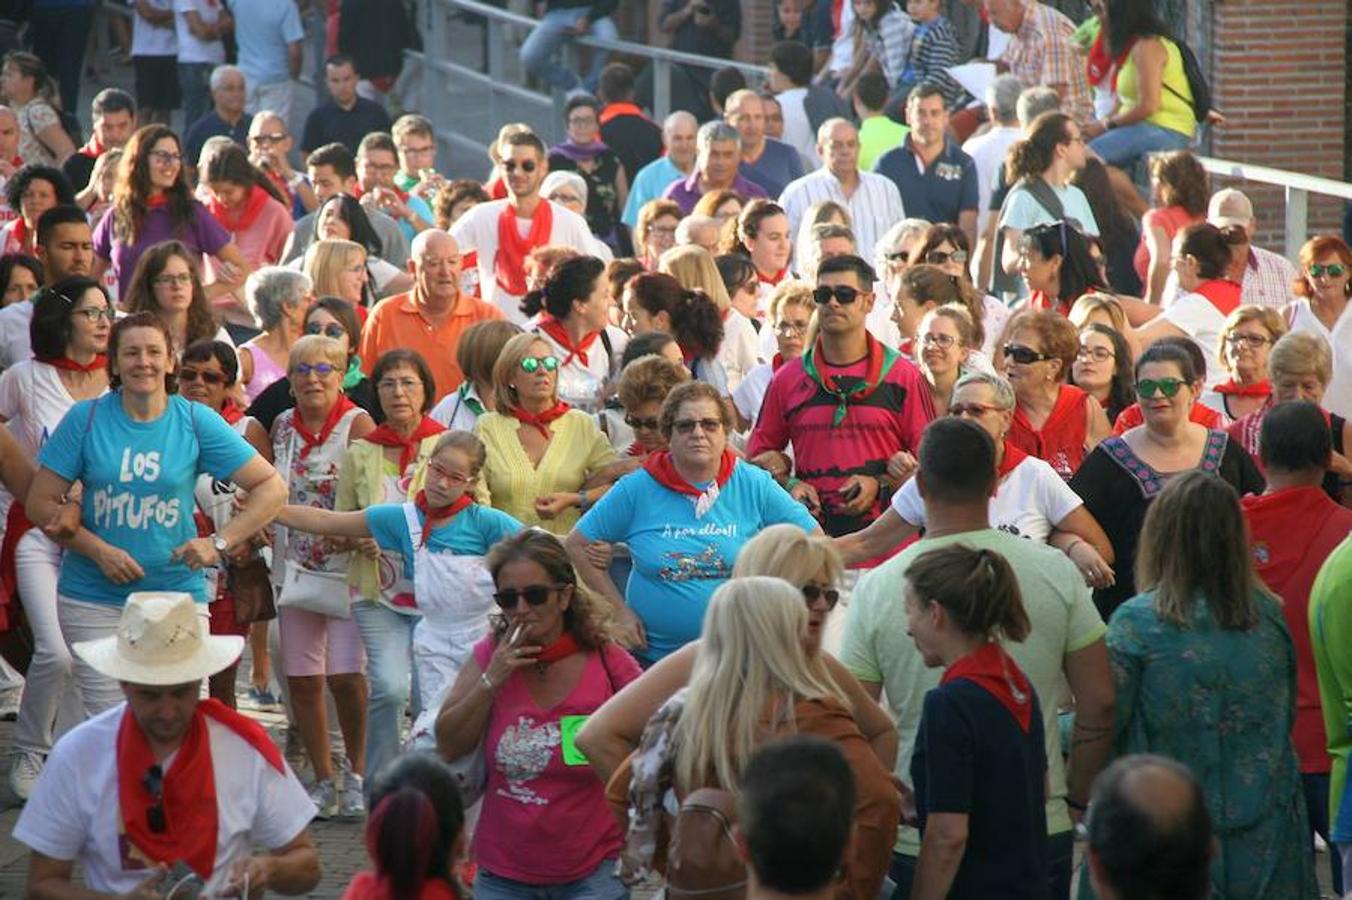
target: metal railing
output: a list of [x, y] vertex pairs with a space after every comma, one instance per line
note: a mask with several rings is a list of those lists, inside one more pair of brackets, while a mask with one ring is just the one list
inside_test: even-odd
[[1285, 193], [1284, 256], [1295, 261], [1301, 247], [1308, 238], [1308, 210], [1310, 193], [1352, 200], [1352, 184], [1331, 179], [1235, 161], [1202, 156], [1199, 160], [1204, 168], [1211, 174], [1282, 187]]

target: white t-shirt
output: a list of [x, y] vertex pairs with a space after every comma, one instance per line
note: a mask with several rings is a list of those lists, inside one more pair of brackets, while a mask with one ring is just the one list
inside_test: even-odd
[[186, 13], [195, 12], [204, 24], [213, 25], [218, 21], [222, 10], [219, 0], [172, 0], [175, 13], [175, 28], [178, 44], [178, 62], [183, 63], [203, 63], [219, 65], [224, 63], [226, 58], [223, 40], [203, 41], [195, 37], [188, 26]]
[[473, 431], [479, 417], [466, 399], [471, 399], [482, 406], [482, 399], [473, 383], [466, 381], [464, 395], [459, 389], [449, 392], [434, 407], [429, 414], [432, 419], [442, 424], [449, 430]]
[[[173, 25], [162, 26], [154, 25], [138, 14], [133, 13], [133, 33], [131, 51], [132, 57], [145, 56], [174, 56], [177, 52], [177, 36]], [[173, 0], [147, 0], [148, 5], [158, 10], [173, 11]]]
[[771, 349], [765, 356], [765, 334], [769, 331], [769, 348], [777, 348], [772, 331], [768, 326], [763, 326], [759, 335], [749, 318], [734, 309], [729, 311], [724, 323], [724, 336], [716, 357], [726, 370], [729, 389], [735, 390], [747, 373], [764, 359], [772, 358], [776, 349]]
[[0, 310], [0, 368], [9, 368], [24, 360], [31, 358], [30, 327], [34, 306], [31, 299], [25, 299]]
[[[46, 767], [13, 831], [14, 838], [39, 853], [57, 860], [80, 862], [83, 884], [92, 891], [119, 894], [131, 891], [148, 876], [144, 868], [124, 870], [119, 844], [120, 817], [115, 746], [125, 704], [120, 704], [77, 726], [59, 741], [46, 761]], [[234, 862], [250, 857], [255, 846], [274, 850], [288, 844], [304, 831], [317, 811], [289, 766], [281, 774], [251, 745], [229, 728], [209, 718], [207, 724], [218, 805], [217, 852], [212, 876], [206, 883], [204, 896], [218, 896], [229, 880]]]
[[541, 330], [536, 332], [541, 339], [548, 343], [559, 360], [558, 387], [559, 397], [570, 405], [585, 412], [597, 412], [603, 404], [605, 388], [613, 379], [618, 377], [621, 366], [621, 359], [629, 337], [623, 330], [613, 326], [605, 326], [605, 337], [610, 345], [610, 355], [599, 335], [588, 349], [586, 365], [576, 354], [568, 361], [569, 353], [547, 333]]
[[[1048, 463], [1030, 455], [1020, 463], [997, 485], [996, 494], [989, 502], [990, 527], [1044, 544], [1056, 525], [1077, 508], [1083, 505], [1082, 501]], [[891, 506], [903, 519], [917, 527], [925, 525], [925, 509], [914, 478], [910, 478], [893, 494]]]
[[68, 392], [56, 367], [30, 359], [21, 362], [0, 374], [0, 418], [7, 419], [7, 425], [29, 459], [36, 459], [38, 452], [76, 401]]
[[733, 392], [732, 399], [741, 416], [754, 427], [773, 376], [773, 366], [769, 363], [762, 363], [747, 372], [738, 386]]
[[1331, 329], [1327, 328], [1313, 311], [1307, 298], [1299, 298], [1291, 305], [1288, 319], [1291, 331], [1302, 331], [1317, 335], [1327, 342], [1331, 350], [1333, 375], [1324, 395], [1322, 403], [1324, 408], [1346, 419], [1352, 419], [1352, 306], [1347, 307]]
[[1217, 358], [1220, 337], [1224, 327], [1225, 318], [1211, 301], [1199, 293], [1190, 292], [1181, 295], [1162, 313], [1161, 318], [1178, 328], [1199, 345], [1206, 359], [1206, 385], [1210, 386], [1226, 379], [1227, 375]]

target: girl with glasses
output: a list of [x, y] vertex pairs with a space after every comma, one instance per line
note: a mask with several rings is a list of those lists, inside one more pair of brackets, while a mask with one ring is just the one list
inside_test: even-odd
[[201, 340], [222, 340], [231, 344], [228, 334], [219, 322], [201, 280], [196, 261], [186, 247], [180, 241], [166, 241], [148, 249], [139, 260], [128, 291], [120, 300], [120, 306], [129, 312], [148, 312], [159, 316], [168, 327], [176, 347], [186, 347]]
[[1194, 470], [1208, 472], [1229, 483], [1240, 495], [1261, 492], [1265, 484], [1248, 452], [1221, 431], [1211, 430], [1189, 419], [1198, 395], [1198, 375], [1191, 354], [1174, 344], [1154, 344], [1144, 351], [1135, 366], [1135, 383], [1144, 423], [1101, 442], [1087, 457], [1069, 483], [1109, 537], [1115, 556], [1116, 583], [1095, 590], [1095, 602], [1106, 621], [1121, 603], [1136, 594], [1136, 555], [1146, 511], [1170, 479], [1179, 473]]
[[1121, 334], [1113, 328], [1100, 322], [1092, 322], [1081, 327], [1079, 334], [1080, 346], [1071, 371], [1071, 383], [1093, 397], [1103, 409], [1109, 422], [1113, 422], [1122, 411], [1135, 402], [1131, 349]]
[[1242, 417], [1272, 404], [1272, 387], [1268, 375], [1268, 360], [1272, 345], [1287, 332], [1287, 327], [1278, 311], [1247, 304], [1236, 309], [1227, 317], [1220, 336], [1218, 360], [1230, 377], [1214, 385], [1199, 398], [1199, 402], [1221, 414], [1226, 426]]
[[899, 346], [903, 353], [913, 359], [919, 359], [921, 348], [917, 341], [922, 320], [934, 309], [948, 305], [959, 306], [967, 312], [971, 330], [968, 363], [975, 368], [990, 369], [990, 361], [979, 350], [986, 340], [982, 316], [984, 312], [982, 300], [967, 281], [935, 265], [917, 264], [909, 267], [899, 280], [892, 309], [893, 321], [902, 339]]
[[1307, 332], [1321, 337], [1332, 350], [1332, 377], [1327, 386], [1327, 408], [1345, 418], [1352, 418], [1352, 306], [1348, 299], [1352, 294], [1352, 249], [1337, 236], [1320, 235], [1307, 242], [1300, 251], [1300, 265], [1303, 275], [1294, 286], [1296, 297], [1284, 313], [1292, 332]]

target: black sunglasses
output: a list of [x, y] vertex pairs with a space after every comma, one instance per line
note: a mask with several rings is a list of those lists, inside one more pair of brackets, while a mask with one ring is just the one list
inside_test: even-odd
[[808, 605], [814, 605], [819, 598], [824, 599], [829, 611], [835, 608], [840, 598], [839, 590], [831, 588], [823, 588], [813, 584], [802, 585], [801, 591]]
[[318, 322], [312, 322], [307, 324], [305, 330], [307, 335], [323, 335], [330, 338], [339, 339], [347, 334], [346, 329], [341, 325], [337, 323], [322, 324]]
[[847, 285], [838, 285], [836, 286], [820, 286], [814, 289], [813, 294], [814, 302], [818, 305], [827, 305], [833, 298], [841, 305], [852, 305], [862, 292], [858, 289]]
[[660, 422], [658, 418], [639, 418], [630, 416], [626, 416], [624, 420], [629, 427], [634, 430], [641, 430], [656, 431], [660, 426]]
[[1003, 349], [1004, 355], [1018, 364], [1025, 365], [1052, 359], [1050, 355], [1036, 351], [1031, 348], [1022, 345], [1006, 344]]
[[152, 796], [155, 802], [147, 810], [147, 823], [151, 831], [158, 834], [167, 831], [167, 820], [163, 803], [163, 787], [164, 783], [163, 770], [159, 764], [152, 764], [143, 779], [143, 785]]
[[536, 162], [528, 160], [518, 164], [514, 161], [510, 161], [503, 162], [503, 168], [507, 173], [511, 173], [515, 171], [519, 168], [527, 174], [535, 172], [537, 166]]
[[493, 596], [498, 605], [505, 610], [513, 610], [517, 608], [520, 599], [524, 598], [529, 606], [537, 607], [543, 604], [548, 600], [551, 593], [561, 587], [561, 585], [533, 585], [520, 589], [507, 589], [495, 592]]

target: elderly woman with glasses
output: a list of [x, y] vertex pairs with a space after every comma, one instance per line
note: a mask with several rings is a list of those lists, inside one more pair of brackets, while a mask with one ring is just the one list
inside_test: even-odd
[[[1036, 541], [1049, 543], [1066, 553], [1092, 587], [1112, 584], [1113, 548], [1107, 536], [1079, 498], [1044, 460], [1027, 454], [1012, 443], [1009, 436], [1016, 405], [1014, 390], [1006, 379], [993, 373], [969, 372], [956, 381], [947, 415], [972, 418], [994, 438], [997, 475], [996, 493], [990, 500], [990, 522], [992, 527]], [[915, 480], [911, 478], [894, 493], [889, 508], [866, 529], [833, 540], [847, 566], [886, 554], [926, 525], [924, 505]]]
[[1327, 408], [1345, 418], [1352, 418], [1352, 302], [1352, 248], [1335, 235], [1320, 235], [1307, 242], [1300, 251], [1301, 277], [1293, 288], [1297, 296], [1285, 313], [1292, 332], [1307, 332], [1321, 337], [1332, 350], [1332, 375], [1327, 385]]
[[308, 275], [279, 266], [268, 266], [252, 274], [246, 283], [245, 294], [253, 316], [262, 328], [262, 332], [240, 346], [241, 380], [247, 400], [251, 403], [269, 386], [287, 374], [286, 368], [291, 349], [303, 333], [307, 308], [314, 295], [312, 280]]
[[[624, 477], [582, 518], [566, 539], [569, 552], [585, 583], [614, 605], [627, 641], [645, 663], [655, 662], [698, 636], [705, 607], [713, 590], [728, 576], [737, 553], [748, 538], [770, 524], [792, 523], [806, 532], [819, 533], [820, 528], [802, 505], [794, 501], [767, 473], [738, 459], [726, 445], [732, 419], [717, 390], [697, 380], [673, 388], [663, 403], [659, 424], [670, 449], [649, 454], [641, 470]], [[627, 543], [635, 564], [625, 596], [586, 553], [590, 542]]]
[[569, 171], [578, 173], [586, 182], [585, 217], [593, 234], [613, 247], [617, 246], [617, 227], [628, 196], [628, 179], [616, 153], [600, 139], [600, 103], [595, 97], [585, 94], [576, 94], [567, 101], [565, 107], [567, 139], [549, 149], [548, 164], [550, 170], [559, 172]]
[[[551, 202], [559, 205], [585, 218], [587, 214], [589, 191], [588, 182], [576, 171], [558, 170], [549, 172], [541, 183], [540, 195]], [[588, 234], [586, 242], [586, 252], [608, 262], [614, 257], [614, 251], [605, 241], [593, 234]]]
[[880, 273], [883, 290], [875, 295], [874, 307], [867, 317], [868, 330], [888, 346], [898, 347], [902, 339], [892, 316], [892, 311], [902, 275], [909, 267], [912, 253], [923, 241], [932, 223], [922, 219], [904, 219], [890, 227], [879, 240], [873, 251], [875, 272]]
[[1221, 333], [1218, 360], [1229, 375], [1227, 379], [1214, 385], [1199, 398], [1199, 402], [1220, 413], [1228, 424], [1262, 408], [1272, 405], [1272, 387], [1268, 375], [1268, 361], [1271, 348], [1287, 331], [1286, 323], [1277, 311], [1247, 304], [1237, 308], [1228, 315]]

